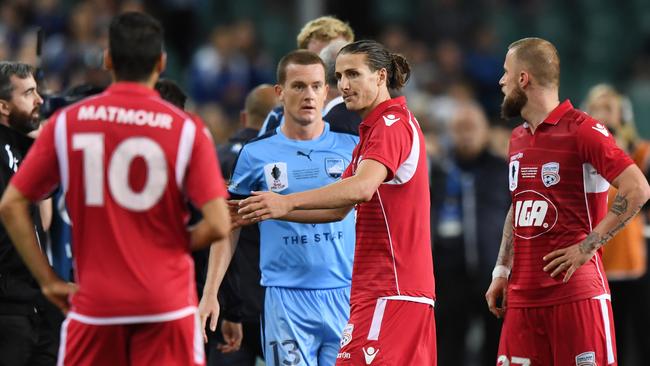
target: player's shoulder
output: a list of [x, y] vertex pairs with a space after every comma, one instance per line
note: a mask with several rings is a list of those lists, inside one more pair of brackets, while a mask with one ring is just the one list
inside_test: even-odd
[[242, 154], [257, 156], [262, 156], [267, 155], [269, 151], [274, 151], [274, 148], [277, 143], [277, 128], [267, 132], [262, 135], [249, 140], [245, 142], [240, 150], [239, 155], [241, 158]]
[[402, 131], [411, 131], [410, 124], [412, 117], [413, 119], [411, 112], [404, 108], [398, 105], [390, 106], [377, 115], [373, 125], [373, 129], [379, 129], [393, 132]]
[[572, 116], [570, 116], [573, 129], [578, 137], [579, 139], [586, 138], [611, 138], [612, 135], [606, 126], [602, 123], [586, 113], [577, 109], [575, 109], [570, 112]]

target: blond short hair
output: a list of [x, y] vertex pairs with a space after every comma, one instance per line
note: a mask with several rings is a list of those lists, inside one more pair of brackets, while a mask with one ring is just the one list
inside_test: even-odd
[[354, 39], [354, 33], [349, 24], [342, 21], [332, 16], [323, 16], [310, 21], [303, 26], [297, 37], [297, 46], [301, 49], [306, 49], [309, 42], [313, 39], [324, 41], [329, 41], [341, 37], [348, 42], [352, 42]]
[[557, 50], [553, 44], [545, 39], [531, 37], [518, 40], [510, 44], [508, 49], [513, 51], [516, 58], [540, 85], [547, 87], [555, 87], [559, 88], [560, 76], [560, 60]]

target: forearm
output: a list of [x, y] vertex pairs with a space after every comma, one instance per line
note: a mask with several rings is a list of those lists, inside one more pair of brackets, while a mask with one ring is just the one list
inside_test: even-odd
[[283, 217], [279, 218], [279, 220], [303, 223], [326, 223], [340, 221], [345, 218], [352, 208], [352, 205], [347, 207], [345, 207], [330, 209], [298, 210], [292, 211]]
[[222, 281], [224, 277], [236, 248], [239, 237], [240, 230], [234, 230], [231, 235], [212, 244], [209, 255], [205, 286], [203, 290], [203, 296], [216, 296]]
[[580, 251], [583, 253], [589, 253], [595, 251], [604, 245], [626, 226], [629, 222], [641, 209], [647, 200], [647, 197], [643, 189], [622, 189], [616, 195], [613, 203], [604, 219], [600, 222], [580, 245]]
[[374, 193], [372, 182], [367, 182], [356, 175], [317, 189], [300, 192], [287, 195], [292, 209], [299, 210], [335, 209], [336, 208], [351, 207], [359, 203], [369, 201]]
[[42, 286], [56, 279], [56, 275], [39, 247], [35, 232], [34, 225], [29, 212], [29, 201], [23, 201], [19, 202], [13, 201], [11, 204], [4, 205], [0, 213], [4, 226], [8, 233], [11, 240], [17, 251], [36, 280]]
[[512, 268], [514, 253], [513, 217], [513, 210], [511, 205], [505, 219], [504, 224], [502, 238], [499, 252], [496, 264], [496, 266], [505, 266], [508, 270]]

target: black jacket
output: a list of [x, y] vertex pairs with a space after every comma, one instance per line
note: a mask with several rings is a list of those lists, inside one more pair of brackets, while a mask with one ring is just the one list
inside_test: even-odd
[[[3, 225], [0, 222], [0, 314], [30, 314], [34, 312], [35, 303], [40, 295], [40, 289], [36, 282], [15, 249]], [[4, 125], [0, 125], [0, 189], [3, 193], [8, 186], [10, 180], [25, 157], [34, 140]], [[37, 230], [39, 242], [45, 244], [46, 238], [42, 226], [38, 209], [34, 204], [29, 208]]]

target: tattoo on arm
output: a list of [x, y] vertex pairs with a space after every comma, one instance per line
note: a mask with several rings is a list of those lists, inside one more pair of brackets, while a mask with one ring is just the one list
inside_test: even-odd
[[619, 231], [623, 229], [632, 218], [641, 210], [642, 206], [639, 206], [629, 211], [628, 210], [628, 201], [626, 197], [617, 194], [610, 210], [614, 214], [616, 215], [619, 221], [616, 226], [615, 226], [605, 234], [601, 235], [596, 232], [590, 233], [584, 241], [579, 246], [581, 252], [586, 254], [595, 250], [603, 246], [616, 235]]
[[618, 194], [616, 194], [614, 201], [610, 209], [611, 213], [612, 212], [618, 216], [620, 216], [626, 212], [628, 208], [628, 202], [627, 198]]
[[514, 242], [513, 229], [513, 218], [512, 205], [509, 210], [504, 223], [502, 239], [497, 261], [496, 265], [503, 265], [511, 269], [514, 254], [513, 249]]

